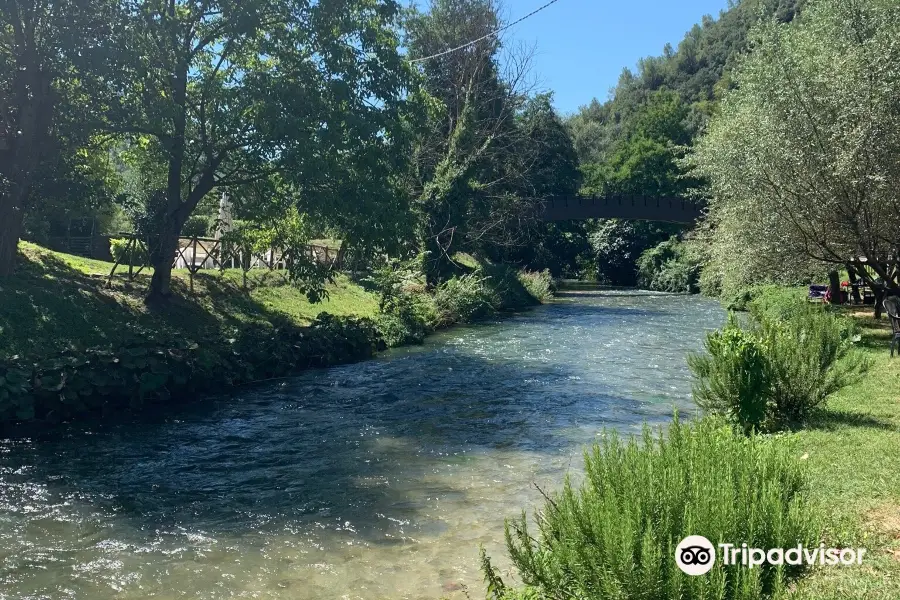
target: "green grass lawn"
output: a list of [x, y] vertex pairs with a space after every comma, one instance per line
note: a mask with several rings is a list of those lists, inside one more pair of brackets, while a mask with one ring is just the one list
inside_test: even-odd
[[861, 545], [869, 550], [862, 567], [823, 567], [801, 581], [786, 597], [807, 600], [856, 599], [895, 600], [900, 597], [900, 358], [890, 359], [888, 349], [890, 330], [885, 320], [876, 323], [869, 313], [856, 315], [864, 329], [861, 349], [872, 361], [871, 368], [862, 382], [842, 390], [829, 399], [826, 410], [809, 428], [787, 435], [787, 441], [796, 444], [797, 455], [808, 462], [814, 494], [828, 517], [828, 541], [849, 546]]
[[194, 282], [194, 293], [189, 292], [187, 271], [173, 271], [174, 300], [164, 309], [150, 312], [142, 302], [151, 275], [146, 269], [132, 281], [127, 280], [127, 267], [120, 270], [107, 289], [106, 278], [113, 264], [51, 251], [32, 244], [23, 243], [19, 246], [22, 258], [14, 276], [0, 281], [0, 355], [44, 356], [60, 349], [107, 345], [153, 332], [189, 338], [211, 332], [222, 332], [240, 324], [257, 324], [262, 327], [307, 326], [321, 311], [343, 316], [374, 316], [378, 309], [378, 298], [341, 274], [328, 288], [328, 300], [314, 304], [287, 281], [284, 273], [255, 270], [250, 272], [247, 290], [242, 289], [240, 270], [199, 272]]

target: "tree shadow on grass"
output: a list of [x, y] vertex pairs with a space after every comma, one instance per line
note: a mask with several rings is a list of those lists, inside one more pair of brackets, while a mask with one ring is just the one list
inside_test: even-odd
[[0, 354], [20, 354], [26, 356], [44, 356], [63, 349], [75, 347], [109, 345], [133, 334], [130, 329], [141, 322], [142, 317], [125, 292], [115, 293], [102, 290], [102, 278], [87, 275], [51, 255], [43, 255], [40, 260], [21, 260], [16, 275], [0, 280], [0, 294], [3, 300], [0, 310]]
[[38, 258], [22, 257], [16, 275], [0, 280], [0, 356], [17, 355], [38, 360], [63, 350], [93, 347], [113, 347], [120, 344], [151, 339], [170, 340], [174, 338], [200, 339], [208, 335], [228, 333], [242, 326], [285, 327], [293, 324], [287, 316], [256, 301], [229, 278], [218, 275], [202, 275], [195, 279], [197, 293], [191, 294], [187, 280], [179, 276], [172, 279], [173, 297], [167, 305], [150, 311], [144, 306], [143, 299], [149, 278], [142, 274], [132, 282], [123, 277], [114, 277], [108, 289], [105, 276], [85, 274], [52, 254], [41, 254]]
[[813, 416], [807, 425], [808, 429], [817, 429], [832, 430], [842, 427], [868, 428], [889, 431], [900, 431], [900, 426], [889, 420], [866, 414], [842, 410], [824, 409]]

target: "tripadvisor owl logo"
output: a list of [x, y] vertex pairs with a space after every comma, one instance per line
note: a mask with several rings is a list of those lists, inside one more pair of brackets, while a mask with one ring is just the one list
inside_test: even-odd
[[676, 548], [675, 553], [675, 559], [678, 566], [685, 574], [693, 576], [702, 575], [707, 573], [711, 570], [715, 563], [716, 556], [713, 544], [705, 537], [696, 535], [692, 535], [683, 539]]
[[[806, 547], [802, 543], [790, 548], [771, 548], [767, 550], [751, 547], [746, 542], [739, 545], [728, 543], [718, 543], [719, 558], [723, 567], [740, 566], [752, 569], [767, 565], [775, 566], [788, 565], [820, 565], [827, 566], [850, 565], [861, 565], [866, 552], [866, 548], [826, 548], [823, 542], [817, 547]], [[678, 567], [687, 575], [696, 576], [708, 573], [716, 563], [717, 555], [714, 545], [704, 536], [690, 535], [682, 540], [675, 549], [675, 560]]]

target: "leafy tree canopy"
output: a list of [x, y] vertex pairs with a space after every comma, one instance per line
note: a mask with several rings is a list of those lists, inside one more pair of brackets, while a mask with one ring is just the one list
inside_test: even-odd
[[896, 102], [900, 94], [900, 6], [888, 0], [820, 0], [808, 6], [801, 20], [787, 27], [771, 20], [753, 30], [754, 50], [734, 73], [735, 88], [726, 95], [719, 115], [712, 120], [707, 134], [698, 142], [690, 162], [710, 184], [713, 231], [712, 260], [727, 291], [760, 279], [792, 279], [817, 268], [836, 270], [854, 260], [862, 258], [867, 266], [857, 272], [875, 284], [878, 277], [891, 287], [898, 288], [900, 236], [900, 105]]

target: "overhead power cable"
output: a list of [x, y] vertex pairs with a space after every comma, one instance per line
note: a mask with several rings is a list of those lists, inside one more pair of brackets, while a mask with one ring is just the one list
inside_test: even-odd
[[552, 0], [547, 3], [522, 17], [491, 32], [481, 37], [454, 48], [449, 49], [426, 57], [414, 59], [409, 62], [416, 63], [422, 62], [450, 54], [457, 51], [467, 48], [496, 35], [516, 25], [540, 12], [559, 1], [560, 0]]

